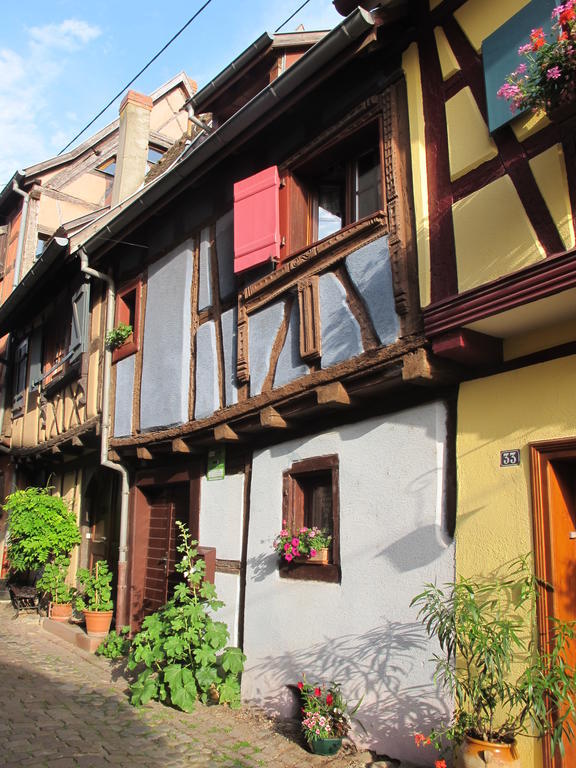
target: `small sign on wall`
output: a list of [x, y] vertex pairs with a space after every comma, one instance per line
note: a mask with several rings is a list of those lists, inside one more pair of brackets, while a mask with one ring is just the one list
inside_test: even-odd
[[500, 452], [500, 467], [512, 467], [520, 465], [520, 449], [508, 449]]
[[217, 480], [221, 480], [225, 478], [225, 448], [224, 446], [208, 450], [207, 463], [207, 471], [206, 476], [208, 481]]

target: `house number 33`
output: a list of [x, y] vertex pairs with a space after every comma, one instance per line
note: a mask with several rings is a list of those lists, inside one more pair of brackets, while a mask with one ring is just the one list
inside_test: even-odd
[[520, 463], [520, 449], [514, 449], [512, 450], [506, 450], [500, 452], [500, 466], [505, 467], [518, 466]]

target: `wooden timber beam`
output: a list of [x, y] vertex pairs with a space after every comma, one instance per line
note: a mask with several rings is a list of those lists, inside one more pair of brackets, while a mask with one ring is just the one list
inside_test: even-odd
[[115, 462], [120, 462], [122, 459], [121, 455], [116, 451], [112, 449], [109, 449], [108, 454], [108, 459]]
[[218, 441], [237, 441], [240, 439], [238, 434], [227, 424], [220, 424], [214, 428], [214, 439]]
[[344, 385], [340, 382], [333, 382], [326, 385], [319, 387], [315, 390], [318, 405], [324, 405], [344, 407], [350, 405], [350, 397]]
[[271, 407], [265, 407], [260, 413], [260, 423], [262, 427], [283, 429], [287, 427], [287, 423], [275, 408]]
[[71, 441], [71, 445], [75, 448], [82, 448], [84, 447], [84, 443], [80, 436], [74, 436]]
[[453, 365], [438, 360], [430, 357], [426, 349], [421, 348], [403, 356], [402, 378], [404, 382], [417, 385], [430, 386], [441, 384], [447, 384], [456, 380], [456, 372]]
[[137, 447], [136, 452], [138, 459], [146, 461], [152, 460], [154, 458], [152, 452], [148, 448], [144, 447]]
[[183, 439], [177, 438], [172, 441], [172, 451], [176, 453], [190, 453], [191, 451], [190, 447]]

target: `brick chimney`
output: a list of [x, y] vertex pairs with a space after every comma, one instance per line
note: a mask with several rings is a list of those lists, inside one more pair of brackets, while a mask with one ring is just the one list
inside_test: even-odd
[[144, 181], [147, 167], [150, 115], [153, 105], [151, 97], [130, 90], [124, 98], [119, 108], [119, 133], [115, 175], [111, 201], [112, 207], [125, 199], [140, 187]]

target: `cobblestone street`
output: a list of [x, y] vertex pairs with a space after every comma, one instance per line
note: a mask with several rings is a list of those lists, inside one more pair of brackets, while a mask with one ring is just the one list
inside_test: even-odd
[[340, 768], [358, 768], [370, 763], [370, 753], [340, 755], [337, 759], [312, 756], [303, 747], [275, 731], [269, 721], [245, 711], [234, 712], [223, 707], [198, 707], [192, 715], [153, 703], [139, 710], [131, 706], [126, 695], [126, 680], [117, 677], [108, 661], [87, 654], [44, 631], [35, 615], [23, 615], [15, 619], [11, 606], [0, 603], [0, 674], [3, 716], [0, 720], [0, 767], [5, 768], [64, 768], [83, 767], [193, 768], [197, 766], [217, 766], [221, 768], [283, 768], [318, 765]]

